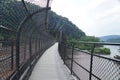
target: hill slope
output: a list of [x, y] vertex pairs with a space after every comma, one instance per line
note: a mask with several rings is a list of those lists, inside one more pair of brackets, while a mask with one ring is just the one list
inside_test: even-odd
[[[23, 20], [27, 15], [27, 13], [21, 2], [16, 0], [10, 0], [9, 3], [7, 1], [1, 0], [0, 3], [0, 14], [3, 14], [1, 15], [0, 16], [0, 25], [4, 26], [16, 31], [18, 27]], [[55, 13], [51, 11], [49, 11], [49, 21], [48, 26], [49, 24], [48, 29], [52, 31], [52, 32], [56, 32], [54, 31], [58, 32], [62, 30], [67, 36], [74, 38], [80, 38], [81, 36], [85, 36], [85, 33], [81, 30], [75, 25], [66, 18], [58, 15]], [[32, 12], [31, 13], [41, 8], [40, 7], [40, 6], [35, 5], [30, 3], [26, 3], [27, 5], [28, 11]], [[1, 37], [6, 35], [7, 33], [4, 35], [2, 34], [6, 32], [3, 32], [1, 29], [0, 35]], [[37, 19], [39, 20], [35, 20], [38, 21], [43, 19], [41, 18]], [[44, 17], [44, 14], [40, 15], [42, 16], [43, 15]], [[11, 37], [9, 36], [5, 38]], [[22, 12], [19, 12], [20, 11]]]
[[108, 36], [104, 36], [100, 37], [101, 42], [102, 41], [111, 42], [120, 42], [120, 35], [106, 35]]
[[61, 31], [62, 29], [63, 33], [64, 33], [68, 36], [73, 38], [77, 38], [76, 39], [81, 37], [86, 35], [85, 34], [82, 30], [81, 30], [74, 24], [66, 18], [56, 14], [55, 12], [51, 11], [49, 13], [49, 28], [48, 26], [49, 30]]

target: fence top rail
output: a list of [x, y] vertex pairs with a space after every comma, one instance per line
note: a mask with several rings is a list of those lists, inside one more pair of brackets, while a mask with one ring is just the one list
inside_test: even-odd
[[75, 41], [77, 42], [73, 42], [73, 44], [88, 44], [101, 45], [111, 45], [120, 46], [120, 43], [116, 43], [104, 42], [89, 42], [79, 41]]

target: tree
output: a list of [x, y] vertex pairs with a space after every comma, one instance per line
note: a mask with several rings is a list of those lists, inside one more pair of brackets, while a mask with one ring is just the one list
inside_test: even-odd
[[107, 55], [105, 54], [110, 55], [110, 49], [102, 47], [100, 48], [95, 48], [95, 53], [100, 54], [104, 54]]
[[93, 42], [100, 42], [100, 39], [96, 37], [92, 36], [83, 36], [85, 37], [81, 37], [80, 40], [80, 41]]

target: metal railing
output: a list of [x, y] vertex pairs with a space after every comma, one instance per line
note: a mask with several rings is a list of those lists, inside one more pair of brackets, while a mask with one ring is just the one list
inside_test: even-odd
[[[67, 67], [70, 69], [71, 73], [72, 74], [76, 76], [79, 80], [120, 80], [120, 60], [108, 57], [105, 57], [105, 55], [101, 55], [95, 54], [95, 49], [98, 45], [100, 45], [98, 46], [103, 45], [120, 46], [120, 44], [118, 43], [107, 43], [91, 42], [74, 42], [71, 46], [71, 47], [66, 44], [61, 42], [59, 45], [59, 51], [62, 58]], [[91, 50], [89, 52], [85, 50], [81, 50], [74, 47], [77, 45], [82, 45], [80, 44], [84, 45], [88, 45], [90, 46], [91, 44]]]
[[[50, 8], [50, 6], [51, 0], [39, 0], [40, 5], [38, 2], [34, 2], [37, 0], [30, 1], [32, 0], [0, 0], [0, 38], [2, 38], [2, 40], [0, 42], [0, 80], [19, 80], [21, 77], [23, 75], [23, 80], [27, 80], [29, 77], [35, 64], [40, 57], [47, 48], [54, 44], [55, 40], [49, 33], [47, 29], [48, 21], [48, 11]], [[26, 75], [25, 75], [22, 74], [26, 73]]]

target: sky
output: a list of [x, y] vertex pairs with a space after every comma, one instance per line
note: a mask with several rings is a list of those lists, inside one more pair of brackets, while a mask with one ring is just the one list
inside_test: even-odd
[[53, 0], [51, 7], [52, 10], [58, 14], [64, 16], [62, 17], [66, 17], [76, 25], [80, 29], [86, 33], [86, 35], [90, 36], [94, 36], [98, 37], [108, 35], [120, 35], [120, 0]]

